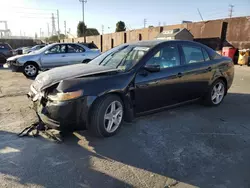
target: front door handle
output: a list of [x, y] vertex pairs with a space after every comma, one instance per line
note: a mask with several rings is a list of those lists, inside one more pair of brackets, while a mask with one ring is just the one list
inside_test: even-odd
[[60, 56], [63, 57], [65, 57], [65, 55]]
[[210, 68], [209, 66], [207, 69], [208, 72], [211, 72], [212, 70], [211, 66]]
[[177, 76], [179, 78], [180, 78], [184, 75], [182, 73], [178, 73]]

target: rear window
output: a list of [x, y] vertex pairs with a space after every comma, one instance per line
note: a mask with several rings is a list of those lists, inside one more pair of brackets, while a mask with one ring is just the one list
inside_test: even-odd
[[83, 45], [89, 48], [90, 49], [98, 49], [98, 47], [93, 43], [80, 43]]

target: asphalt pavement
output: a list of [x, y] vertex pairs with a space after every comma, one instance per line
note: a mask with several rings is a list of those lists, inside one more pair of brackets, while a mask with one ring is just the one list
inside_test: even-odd
[[250, 188], [250, 114], [250, 67], [236, 66], [234, 83], [221, 106], [213, 108], [206, 107], [199, 104], [188, 105], [147, 116], [140, 117], [130, 124], [125, 124], [117, 135], [111, 138], [99, 139], [93, 137], [85, 131], [74, 133], [65, 138], [64, 142], [59, 144], [42, 137], [35, 138], [29, 137], [20, 138], [16, 135], [25, 127], [36, 121], [35, 113], [29, 107], [29, 101], [25, 96], [32, 80], [27, 79], [20, 73], [14, 73], [9, 70], [0, 69], [0, 187], [58, 187], [62, 188], [75, 187], [91, 188], [110, 187], [142, 187], [149, 188], [153, 187], [166, 188], [170, 187], [177, 188], [205, 187], [224, 188]]

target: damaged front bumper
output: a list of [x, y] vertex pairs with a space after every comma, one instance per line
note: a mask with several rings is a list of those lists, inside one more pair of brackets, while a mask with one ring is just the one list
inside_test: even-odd
[[50, 101], [42, 94], [38, 93], [34, 93], [34, 91], [29, 91], [28, 96], [32, 101], [33, 108], [36, 112], [40, 119], [50, 128], [62, 130], [62, 131], [67, 130], [73, 131], [74, 130], [81, 130], [86, 129], [88, 122], [88, 117], [89, 105], [91, 102], [91, 98], [85, 97], [80, 98], [72, 100], [62, 102], [54, 101]]

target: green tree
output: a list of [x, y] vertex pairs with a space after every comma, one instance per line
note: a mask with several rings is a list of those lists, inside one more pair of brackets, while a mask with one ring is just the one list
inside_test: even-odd
[[116, 32], [126, 31], [125, 23], [123, 21], [119, 21], [118, 23], [117, 21], [116, 28]]
[[84, 29], [86, 34], [86, 28], [87, 28], [84, 22], [80, 21], [77, 26], [77, 36], [79, 37], [83, 37], [84, 35]]
[[87, 36], [100, 35], [97, 29], [95, 28], [87, 28], [87, 27], [82, 21], [78, 23], [77, 30], [77, 36], [79, 37], [83, 37], [84, 35], [83, 30], [85, 30], [85, 36]]
[[[49, 42], [58, 42], [59, 38], [58, 40], [58, 35], [54, 35], [50, 37], [49, 37], [46, 42], [48, 41]], [[65, 39], [65, 35], [64, 34], [60, 34], [60, 39]], [[45, 38], [45, 40], [46, 40], [46, 39]]]

